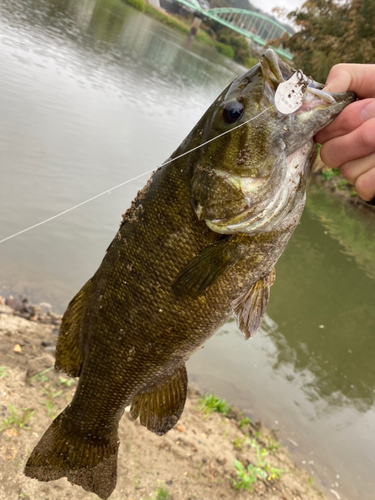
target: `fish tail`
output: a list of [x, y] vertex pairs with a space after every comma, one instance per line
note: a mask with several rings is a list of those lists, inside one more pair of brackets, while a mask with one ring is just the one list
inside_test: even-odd
[[25, 466], [25, 475], [42, 481], [50, 481], [65, 477], [72, 483], [80, 486], [87, 491], [94, 493], [104, 500], [108, 498], [116, 486], [117, 474], [117, 455], [119, 443], [117, 432], [108, 440], [93, 439], [88, 433], [85, 437], [78, 436], [72, 430], [77, 427], [70, 424], [71, 418], [68, 406], [53, 422], [42, 437], [31, 454]]

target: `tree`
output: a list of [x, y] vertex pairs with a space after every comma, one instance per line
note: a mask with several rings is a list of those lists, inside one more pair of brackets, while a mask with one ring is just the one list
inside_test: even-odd
[[350, 0], [344, 4], [334, 0], [307, 0], [300, 9], [290, 12], [287, 17], [293, 20], [294, 24], [300, 29], [291, 37], [284, 36], [280, 41], [291, 50], [294, 56], [294, 66], [300, 68], [307, 74], [311, 74], [316, 80], [324, 82], [332, 65], [342, 62], [353, 63], [373, 63], [375, 59], [375, 0]]

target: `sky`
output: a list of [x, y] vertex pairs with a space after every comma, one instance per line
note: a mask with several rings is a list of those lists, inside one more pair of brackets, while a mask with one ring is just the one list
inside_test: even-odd
[[[299, 7], [303, 4], [305, 0], [250, 0], [251, 3], [256, 7], [261, 9], [265, 12], [272, 14], [272, 9], [275, 7], [281, 7], [286, 9], [287, 13]], [[275, 15], [274, 13], [275, 17], [278, 17]]]

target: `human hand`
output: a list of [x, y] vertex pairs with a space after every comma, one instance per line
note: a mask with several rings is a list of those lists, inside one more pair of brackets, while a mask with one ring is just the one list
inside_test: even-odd
[[345, 92], [349, 90], [353, 91], [361, 100], [355, 102], [346, 107], [332, 123], [317, 133], [315, 137], [316, 141], [322, 145], [320, 152], [322, 161], [331, 168], [339, 168], [345, 179], [353, 185], [360, 196], [371, 204], [375, 206], [375, 64], [339, 64], [332, 67], [327, 79], [325, 90], [332, 92]]

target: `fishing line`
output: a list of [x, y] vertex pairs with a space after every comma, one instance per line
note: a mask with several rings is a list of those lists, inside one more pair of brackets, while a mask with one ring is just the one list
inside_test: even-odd
[[[40, 222], [15, 233], [1, 240], [0, 239], [0, 244], [5, 242], [35, 228], [40, 226], [57, 218], [100, 197], [133, 181], [154, 171], [154, 168], [119, 184], [78, 204]], [[204, 146], [237, 129], [258, 118], [274, 106], [270, 106], [254, 117], [253, 117], [237, 126], [230, 129], [184, 153], [163, 163], [162, 166], [169, 164], [186, 155], [191, 153]]]

